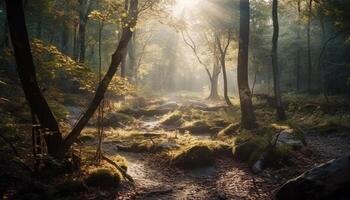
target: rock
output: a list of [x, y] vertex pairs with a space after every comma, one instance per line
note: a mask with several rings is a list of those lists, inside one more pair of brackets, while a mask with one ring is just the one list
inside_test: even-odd
[[234, 123], [236, 124], [232, 124], [228, 126], [222, 130], [217, 134], [217, 137], [223, 137], [227, 136], [234, 135], [239, 128], [240, 128], [240, 124], [238, 123]]
[[187, 123], [186, 123], [180, 128], [178, 129], [183, 132], [185, 131], [188, 131], [192, 133], [211, 133], [216, 130], [213, 130], [205, 121], [197, 120], [199, 121], [195, 121]]
[[182, 112], [178, 111], [173, 111], [175, 112], [170, 113], [162, 118], [160, 122], [162, 125], [171, 126], [171, 125], [180, 126], [182, 122]]
[[[300, 149], [304, 147], [305, 147], [304, 141], [296, 136], [293, 130], [291, 129], [285, 129], [287, 130], [283, 130], [278, 136], [278, 134], [274, 137], [273, 141], [276, 141], [276, 144], [279, 145], [287, 145], [291, 146], [296, 149]], [[278, 137], [277, 142], [276, 139], [277, 135]]]
[[251, 156], [253, 152], [259, 148], [258, 145], [253, 142], [249, 141], [241, 144], [240, 144], [234, 148], [233, 149], [233, 155], [234, 159], [236, 159], [242, 162], [247, 162], [249, 161]]
[[265, 156], [262, 155], [254, 164], [251, 169], [253, 173], [258, 174], [262, 172], [264, 168], [263, 165], [265, 157]]
[[179, 167], [186, 168], [195, 168], [207, 166], [213, 164], [214, 160], [214, 155], [212, 151], [210, 150], [208, 146], [202, 145], [196, 145], [191, 147], [190, 147], [176, 155], [174, 157], [171, 161], [171, 164]]
[[335, 200], [344, 200], [349, 199], [350, 195], [350, 154], [348, 156], [334, 160], [316, 167], [310, 170], [295, 178], [290, 180], [286, 183], [276, 192], [275, 197], [276, 200], [292, 200], [299, 199], [322, 200], [326, 200], [330, 199]]

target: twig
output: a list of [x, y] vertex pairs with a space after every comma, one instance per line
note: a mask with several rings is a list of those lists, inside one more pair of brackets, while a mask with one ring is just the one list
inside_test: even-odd
[[116, 163], [115, 162], [104, 155], [103, 154], [101, 155], [103, 159], [107, 161], [108, 163], [112, 165], [116, 168], [118, 168], [116, 169], [122, 173], [122, 174], [129, 182], [134, 183], [134, 181], [132, 177], [128, 174], [127, 174], [126, 170], [125, 170], [122, 168]]

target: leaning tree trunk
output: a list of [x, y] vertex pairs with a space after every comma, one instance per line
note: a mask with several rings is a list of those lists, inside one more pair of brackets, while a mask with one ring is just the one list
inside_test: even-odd
[[94, 97], [90, 105], [84, 114], [77, 123], [76, 125], [70, 133], [64, 140], [58, 153], [60, 156], [64, 155], [75, 141], [79, 135], [97, 109], [104, 97], [104, 95], [107, 90], [110, 83], [118, 68], [122, 61], [123, 57], [126, 53], [128, 44], [131, 38], [133, 33], [131, 29], [136, 25], [137, 20], [137, 16], [138, 0], [131, 0], [130, 3], [129, 15], [130, 15], [127, 27], [124, 27], [121, 39], [120, 38], [119, 44], [116, 50], [112, 56], [111, 63], [108, 70], [106, 74], [103, 78], [97, 89]]
[[248, 80], [248, 57], [249, 37], [250, 27], [249, 29], [250, 21], [250, 7], [249, 0], [240, 0], [240, 28], [239, 41], [238, 62], [237, 75], [240, 100], [241, 108], [241, 124], [242, 128], [249, 129], [253, 129], [257, 127], [256, 119], [255, 114], [253, 108], [251, 97], [251, 93]]
[[22, 84], [26, 99], [33, 113], [32, 114], [38, 118], [42, 130], [45, 130], [45, 139], [49, 155], [50, 154], [55, 154], [61, 144], [62, 139], [57, 122], [46, 101], [36, 80], [36, 72], [30, 46], [25, 22], [23, 6], [22, 0], [6, 0], [7, 17], [10, 35], [13, 46], [15, 59], [17, 64], [17, 71]]
[[278, 11], [278, 0], [273, 0], [272, 11], [273, 25], [273, 29], [272, 50], [272, 59], [273, 75], [274, 89], [275, 107], [276, 105], [277, 118], [280, 120], [284, 120], [286, 117], [282, 103], [281, 97], [280, 84], [280, 76], [278, 64], [278, 42], [279, 32]]

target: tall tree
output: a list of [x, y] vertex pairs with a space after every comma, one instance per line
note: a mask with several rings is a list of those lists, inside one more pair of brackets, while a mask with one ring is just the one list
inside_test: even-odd
[[127, 50], [127, 46], [133, 34], [132, 29], [136, 26], [138, 11], [138, 0], [131, 0], [130, 5], [129, 16], [123, 30], [121, 39], [116, 50], [112, 56], [111, 64], [106, 74], [101, 81], [96, 91], [94, 98], [86, 111], [79, 120], [67, 137], [63, 139], [56, 120], [51, 111], [36, 81], [36, 74], [28, 38], [24, 16], [23, 5], [22, 0], [6, 0], [7, 17], [17, 65], [17, 69], [27, 101], [34, 115], [37, 117], [41, 127], [45, 132], [44, 134], [49, 155], [59, 158], [63, 158], [97, 109], [103, 99], [108, 87], [120, 64], [124, 54]]
[[279, 31], [278, 10], [278, 0], [273, 0], [272, 5], [272, 10], [273, 28], [272, 49], [272, 62], [273, 72], [274, 92], [275, 103], [277, 114], [277, 118], [283, 121], [286, 117], [282, 103], [281, 97], [280, 84], [280, 76], [278, 62], [278, 45]]
[[75, 49], [79, 52], [77, 53], [79, 62], [84, 63], [85, 61], [85, 55], [86, 47], [85, 43], [86, 33], [86, 27], [88, 19], [88, 17], [91, 7], [91, 0], [79, 0], [79, 21], [78, 25], [77, 42], [77, 49]]
[[301, 33], [300, 35], [301, 29], [301, 0], [297, 0], [297, 12], [298, 16], [297, 23], [297, 40], [296, 65], [296, 90], [299, 91], [300, 91], [300, 86], [301, 68], [301, 54], [302, 50], [301, 43]]
[[228, 30], [227, 35], [227, 40], [225, 44], [222, 44], [220, 37], [217, 34], [216, 36], [216, 40], [220, 55], [219, 58], [222, 69], [224, 84], [224, 98], [227, 104], [232, 107], [233, 105], [229, 97], [228, 92], [228, 82], [227, 78], [226, 61], [226, 57], [229, 45], [230, 45], [232, 38], [232, 30]]
[[311, 28], [312, 10], [313, 0], [309, 0], [308, 5], [308, 15], [307, 32], [307, 46], [308, 50], [307, 52], [308, 62], [307, 79], [307, 88], [309, 92], [311, 91], [312, 67], [312, 63], [311, 46]]
[[238, 60], [237, 75], [239, 92], [241, 108], [241, 127], [247, 129], [253, 129], [257, 127], [256, 119], [252, 104], [251, 93], [249, 85], [248, 76], [248, 58], [250, 23], [250, 4], [249, 0], [240, 0], [240, 22], [239, 43]]
[[42, 93], [40, 88], [38, 85], [36, 77], [36, 72], [31, 52], [25, 20], [22, 0], [6, 0], [6, 9], [8, 24], [14, 51], [15, 58], [17, 65], [17, 71], [22, 84], [26, 99], [31, 109], [33, 116], [37, 117], [41, 126], [41, 130], [45, 131], [44, 136], [47, 144], [48, 154], [54, 154], [62, 143], [62, 137], [59, 130], [58, 124]]

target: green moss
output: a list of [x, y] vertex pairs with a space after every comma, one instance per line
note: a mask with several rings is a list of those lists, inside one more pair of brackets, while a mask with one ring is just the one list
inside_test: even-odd
[[214, 155], [213, 153], [208, 146], [202, 145], [195, 145], [187, 148], [181, 151], [174, 155], [171, 161], [171, 164], [177, 166], [177, 167], [188, 168], [194, 168], [207, 166], [213, 164], [214, 160]]
[[160, 121], [161, 124], [166, 125], [181, 125], [182, 113], [181, 111], [176, 110], [176, 111], [169, 113], [168, 114], [163, 116], [163, 117]]
[[85, 180], [86, 184], [90, 187], [95, 187], [105, 189], [111, 188], [115, 188], [119, 186], [121, 181], [121, 175], [118, 173], [110, 169], [104, 168], [100, 168], [102, 169], [97, 169], [91, 172]]

